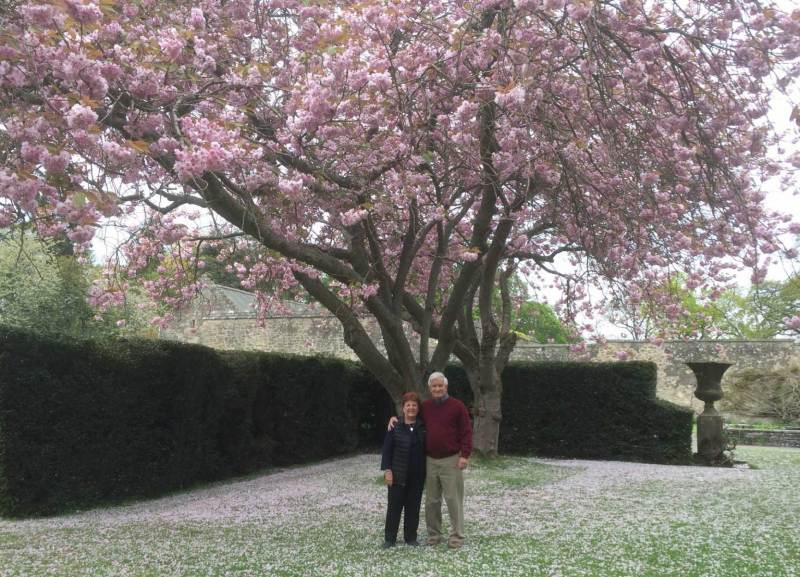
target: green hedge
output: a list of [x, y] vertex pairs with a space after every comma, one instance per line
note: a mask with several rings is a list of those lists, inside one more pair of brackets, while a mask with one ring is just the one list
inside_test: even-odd
[[[502, 375], [504, 388], [502, 402], [503, 420], [501, 424], [499, 451], [503, 453], [575, 458], [632, 460], [662, 463], [688, 463], [691, 459], [691, 437], [693, 414], [691, 410], [656, 399], [656, 365], [646, 362], [604, 363], [550, 362], [524, 363], [519, 362], [508, 365]], [[452, 392], [470, 404], [472, 396], [465, 373], [459, 366], [452, 366], [446, 371]]]
[[40, 515], [133, 497], [149, 496], [270, 466], [311, 461], [351, 452], [364, 445], [374, 445], [384, 425], [392, 403], [356, 363], [256, 353], [225, 353], [198, 346], [163, 341], [63, 342], [41, 338], [17, 330], [0, 329], [0, 514], [8, 516]]
[[[204, 347], [164, 341], [61, 342], [10, 329], [0, 328], [0, 516], [42, 515], [134, 497], [150, 496], [271, 466], [307, 462], [380, 445], [393, 405], [384, 391], [360, 365], [337, 360], [258, 353], [216, 351]], [[500, 450], [507, 453], [584, 458], [603, 458], [682, 463], [690, 459], [692, 412], [655, 399], [655, 366], [648, 363], [514, 363], [503, 372], [504, 392]], [[463, 369], [453, 365], [447, 369], [452, 394], [471, 404], [471, 394]]]

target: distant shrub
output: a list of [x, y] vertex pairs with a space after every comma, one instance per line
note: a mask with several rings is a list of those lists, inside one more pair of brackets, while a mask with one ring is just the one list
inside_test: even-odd
[[723, 388], [724, 396], [720, 405], [722, 410], [749, 417], [759, 417], [774, 418], [786, 422], [800, 422], [800, 364], [795, 363], [779, 369], [770, 371], [751, 369], [732, 371], [726, 377]]

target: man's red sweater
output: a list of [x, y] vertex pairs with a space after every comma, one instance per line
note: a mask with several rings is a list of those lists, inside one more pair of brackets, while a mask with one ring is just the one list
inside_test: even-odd
[[426, 431], [426, 454], [432, 458], [439, 459], [451, 456], [458, 453], [463, 457], [469, 458], [472, 450], [472, 428], [469, 415], [465, 405], [457, 399], [450, 397], [442, 403], [438, 403], [433, 399], [429, 399], [423, 402], [421, 413], [425, 423]]

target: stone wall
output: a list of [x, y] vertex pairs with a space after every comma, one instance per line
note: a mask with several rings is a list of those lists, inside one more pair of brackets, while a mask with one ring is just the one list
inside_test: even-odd
[[[189, 309], [179, 314], [174, 322], [159, 334], [162, 338], [200, 344], [218, 349], [266, 351], [307, 355], [328, 355], [343, 359], [357, 360], [351, 349], [344, 343], [341, 323], [326, 310], [298, 303], [291, 303], [289, 310], [276, 311], [258, 321], [253, 308], [255, 301], [250, 293], [229, 288], [212, 286], [208, 288], [194, 301]], [[364, 324], [375, 342], [382, 343], [376, 323], [372, 321]]]
[[162, 338], [200, 344], [218, 349], [266, 351], [307, 355], [328, 355], [344, 359], [357, 360], [351, 349], [344, 343], [341, 326], [335, 318], [319, 316], [295, 317], [268, 318], [259, 322], [255, 318], [239, 317], [204, 319], [194, 324], [182, 322], [180, 327], [172, 326], [161, 334]]
[[[693, 372], [683, 363], [694, 360], [728, 362], [734, 364], [723, 377], [722, 386], [724, 392], [726, 382], [741, 369], [773, 370], [791, 363], [800, 363], [800, 345], [789, 339], [780, 340], [750, 341], [725, 340], [721, 341], [668, 341], [659, 346], [644, 342], [626, 341], [610, 341], [601, 347], [589, 346], [585, 357], [598, 362], [618, 360], [619, 353], [625, 353], [629, 360], [653, 361], [658, 366], [658, 378], [657, 393], [659, 397], [683, 406], [691, 407], [699, 412], [702, 408], [702, 403], [692, 395], [696, 384]], [[511, 357], [516, 360], [574, 360], [578, 358], [566, 345], [549, 345], [520, 343]]]
[[[211, 287], [167, 329], [162, 332], [162, 338], [202, 344], [217, 349], [270, 351], [308, 355], [327, 355], [354, 360], [356, 355], [344, 344], [341, 324], [326, 311], [293, 302], [290, 308], [258, 322], [252, 308], [252, 294], [222, 287]], [[669, 341], [660, 346], [635, 341], [610, 341], [602, 347], [590, 346], [584, 357], [573, 354], [568, 345], [553, 345], [519, 342], [512, 356], [512, 360], [569, 360], [616, 361], [622, 352], [631, 360], [643, 360], [655, 362], [659, 370], [657, 392], [660, 398], [697, 410], [703, 405], [692, 396], [695, 385], [694, 376], [683, 362], [691, 360], [704, 360], [734, 363], [722, 382], [723, 392], [726, 380], [740, 368], [770, 370], [794, 362], [800, 363], [800, 344], [787, 339], [766, 341]], [[382, 343], [375, 321], [365, 321], [365, 327], [377, 343]]]

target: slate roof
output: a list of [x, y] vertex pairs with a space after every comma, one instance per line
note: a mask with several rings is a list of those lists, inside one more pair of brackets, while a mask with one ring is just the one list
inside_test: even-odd
[[[209, 305], [203, 307], [203, 318], [256, 318], [256, 298], [254, 293], [239, 289], [211, 283], [203, 289], [200, 298], [207, 297]], [[331, 314], [321, 306], [287, 300], [283, 300], [275, 306], [265, 317], [270, 318], [323, 317], [331, 316]], [[214, 298], [209, 298], [213, 293]]]

